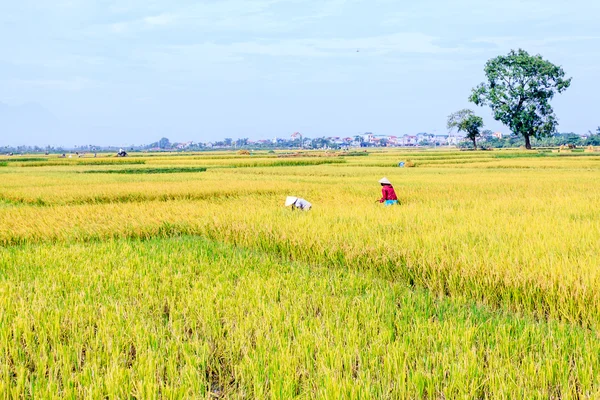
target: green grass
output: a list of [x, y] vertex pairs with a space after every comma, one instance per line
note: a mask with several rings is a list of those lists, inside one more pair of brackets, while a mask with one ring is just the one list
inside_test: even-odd
[[367, 272], [287, 262], [268, 254], [225, 245], [194, 237], [111, 241], [82, 244], [32, 245], [0, 249], [0, 394], [10, 398], [189, 398], [193, 397], [252, 398], [557, 398], [596, 397], [599, 393], [600, 345], [593, 333], [576, 327], [493, 311], [476, 305], [433, 297], [428, 291], [410, 289], [398, 282], [388, 281]]
[[90, 158], [88, 159], [56, 159], [50, 160], [43, 162], [34, 162], [22, 163], [18, 166], [25, 167], [33, 167], [56, 166], [77, 166], [88, 165], [92, 166], [97, 165], [138, 165], [145, 164], [147, 160], [133, 159], [94, 159]]
[[347, 161], [342, 158], [335, 158], [309, 159], [303, 158], [305, 159], [284, 159], [272, 161], [262, 161], [258, 160], [254, 162], [250, 162], [242, 164], [235, 164], [230, 166], [235, 168], [254, 167], [273, 167], [296, 166], [312, 166], [316, 165], [337, 164], [343, 164]]
[[48, 158], [30, 157], [11, 157], [6, 159], [3, 161], [10, 162], [35, 162], [48, 161]]
[[151, 168], [129, 169], [107, 170], [95, 170], [83, 171], [80, 173], [95, 174], [99, 173], [104, 174], [155, 174], [178, 173], [190, 173], [203, 172], [207, 170], [207, 168], [201, 167], [191, 167], [189, 168], [174, 167], [170, 168]]
[[575, 149], [570, 151], [569, 153], [561, 152], [563, 153], [552, 153], [548, 151], [531, 151], [515, 153], [494, 153], [492, 157], [500, 159], [523, 158], [552, 157], [596, 157], [599, 155], [592, 153], [584, 153], [584, 149]]

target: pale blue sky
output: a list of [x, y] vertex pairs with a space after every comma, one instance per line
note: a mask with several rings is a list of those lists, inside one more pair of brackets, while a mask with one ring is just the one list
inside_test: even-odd
[[147, 143], [165, 136], [174, 141], [206, 141], [228, 137], [272, 138], [288, 136], [296, 130], [308, 136], [349, 136], [369, 131], [381, 134], [410, 134], [422, 131], [444, 133], [447, 114], [468, 106], [483, 116], [489, 129], [508, 131], [492, 119], [488, 108], [476, 108], [466, 101], [471, 88], [483, 80], [483, 68], [487, 59], [520, 47], [562, 66], [573, 79], [572, 87], [553, 101], [560, 123], [559, 130], [584, 133], [600, 125], [600, 43], [600, 2], [575, 0], [459, 0], [453, 1], [431, 0], [409, 2], [388, 0], [213, 0], [191, 1], [143, 0], [0, 0], [0, 145], [31, 144], [110, 144], [123, 145]]

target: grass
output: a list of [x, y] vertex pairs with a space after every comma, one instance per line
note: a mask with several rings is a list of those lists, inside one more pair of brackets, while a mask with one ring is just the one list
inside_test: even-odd
[[[329, 158], [255, 159], [210, 153], [211, 158], [167, 156], [139, 159], [160, 169], [182, 169], [186, 161], [211, 166], [203, 174], [135, 173], [71, 173], [94, 171], [93, 166], [77, 165], [6, 169], [0, 182], [0, 366], [0, 395], [4, 397], [45, 397], [401, 398], [593, 398], [599, 397], [600, 276], [598, 272], [600, 221], [599, 157], [494, 157], [513, 152], [381, 152], [318, 165]], [[373, 203], [380, 195], [378, 180], [386, 175], [394, 184], [402, 206], [385, 208]], [[315, 205], [310, 213], [294, 213], [282, 206], [286, 195], [305, 197]], [[412, 159], [418, 168], [397, 168], [398, 161]], [[271, 165], [279, 161], [299, 161], [296, 165]]]
[[31, 157], [3, 157], [2, 161], [9, 162], [34, 162], [47, 161], [48, 159], [49, 158]]
[[19, 166], [24, 167], [36, 167], [59, 166], [81, 166], [88, 165], [92, 166], [97, 165], [136, 165], [145, 164], [147, 160], [135, 159], [116, 159], [102, 158], [94, 159], [88, 158], [90, 159], [56, 159], [40, 162], [33, 162], [19, 163]]
[[202, 167], [179, 168], [177, 167], [156, 168], [130, 169], [106, 170], [92, 170], [82, 171], [82, 173], [86, 173], [91, 174], [91, 173], [114, 174], [154, 174], [177, 173], [192, 173], [203, 172], [207, 170], [206, 168]]
[[347, 161], [341, 157], [331, 157], [327, 158], [323, 157], [289, 158], [282, 159], [278, 158], [262, 158], [256, 157], [240, 156], [240, 158], [209, 158], [202, 160], [197, 158], [157, 159], [149, 160], [149, 164], [168, 165], [172, 166], [177, 165], [196, 165], [200, 164], [210, 167], [233, 168], [246, 168], [269, 167], [293, 167], [319, 165], [338, 164], [343, 164]]

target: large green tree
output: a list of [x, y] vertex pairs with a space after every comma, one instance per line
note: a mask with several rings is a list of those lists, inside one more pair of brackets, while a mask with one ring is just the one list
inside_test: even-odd
[[527, 150], [531, 148], [530, 137], [540, 138], [555, 134], [558, 123], [550, 102], [556, 93], [561, 93], [570, 86], [571, 78], [566, 79], [563, 69], [544, 59], [539, 55], [533, 56], [520, 48], [517, 52], [513, 50], [506, 56], [500, 56], [488, 61], [485, 67], [486, 82], [473, 89], [470, 101], [480, 106], [489, 105], [494, 114], [494, 118], [508, 126], [514, 134], [523, 136]]
[[448, 116], [447, 128], [451, 130], [456, 128], [459, 133], [461, 132], [465, 133], [465, 137], [473, 142], [473, 146], [476, 151], [477, 147], [477, 139], [481, 134], [481, 128], [484, 126], [483, 119], [475, 114], [471, 109], [463, 109]]

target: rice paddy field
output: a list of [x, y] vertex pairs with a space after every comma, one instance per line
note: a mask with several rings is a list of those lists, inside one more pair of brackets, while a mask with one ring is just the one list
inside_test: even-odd
[[[111, 157], [68, 159], [34, 156], [0, 157], [0, 398], [36, 398], [365, 399], [515, 399], [600, 398], [600, 153], [564, 153], [512, 151], [389, 151], [305, 154], [212, 152], [189, 154], [147, 154], [118, 159]], [[387, 207], [375, 202], [381, 195], [378, 180], [384, 176], [392, 180], [401, 205]], [[303, 197], [314, 205], [310, 212], [293, 211], [282, 206], [288, 195]]]

